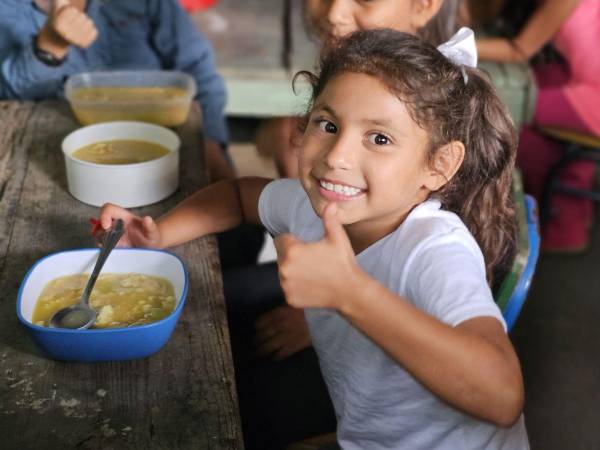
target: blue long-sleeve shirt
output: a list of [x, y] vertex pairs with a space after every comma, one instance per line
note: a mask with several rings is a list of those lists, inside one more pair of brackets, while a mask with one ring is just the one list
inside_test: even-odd
[[223, 80], [217, 72], [211, 44], [196, 28], [189, 17], [176, 0], [88, 0], [86, 12], [94, 22], [99, 34], [97, 40], [86, 50], [71, 45], [67, 58], [60, 66], [54, 67], [46, 65], [37, 59], [33, 52], [32, 40], [36, 36], [47, 19], [47, 15], [36, 7], [31, 0], [0, 0], [0, 99], [38, 100], [64, 97], [63, 84], [68, 76], [85, 71], [110, 70], [179, 70], [187, 73], [195, 79], [198, 91], [197, 98], [202, 108], [204, 133], [208, 138], [226, 145], [228, 138], [224, 115], [226, 93]]

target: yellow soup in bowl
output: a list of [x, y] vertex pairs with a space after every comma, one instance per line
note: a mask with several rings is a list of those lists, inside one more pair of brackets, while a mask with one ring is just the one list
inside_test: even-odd
[[157, 159], [168, 154], [170, 150], [160, 145], [152, 142], [133, 140], [113, 140], [92, 143], [78, 149], [72, 153], [73, 157], [83, 161], [100, 164], [119, 165], [140, 163]]
[[[173, 285], [165, 278], [134, 273], [124, 274], [106, 274], [100, 275], [92, 291], [90, 298], [90, 305], [99, 313], [94, 328], [114, 328], [148, 324], [162, 319], [170, 314], [175, 308], [175, 297]], [[54, 313], [61, 309], [72, 305], [78, 302], [89, 278], [89, 274], [79, 274], [56, 278], [45, 285], [39, 297], [32, 316], [32, 322], [37, 325], [48, 326], [48, 322]]]

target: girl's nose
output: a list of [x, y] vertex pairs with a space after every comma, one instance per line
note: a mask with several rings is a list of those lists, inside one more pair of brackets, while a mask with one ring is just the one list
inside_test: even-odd
[[348, 0], [332, 0], [330, 4], [329, 9], [327, 15], [327, 21], [333, 28], [343, 26], [348, 24], [350, 15]]
[[332, 147], [328, 149], [324, 157], [325, 164], [331, 169], [349, 170], [353, 168], [356, 160], [354, 151], [348, 139], [346, 139], [343, 135], [339, 135]]

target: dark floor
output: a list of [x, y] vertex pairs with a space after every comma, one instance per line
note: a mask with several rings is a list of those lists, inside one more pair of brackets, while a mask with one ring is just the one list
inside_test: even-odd
[[[525, 379], [526, 395], [525, 417], [533, 450], [600, 449], [600, 326], [600, 226], [595, 225], [589, 250], [577, 256], [541, 255], [529, 296], [512, 333], [512, 339], [520, 358]], [[600, 211], [596, 212], [596, 224], [600, 224]]]
[[[528, 299], [512, 333], [512, 338], [521, 360], [525, 381], [527, 398], [525, 408], [525, 416], [532, 450], [600, 450], [600, 207], [589, 250], [579, 256], [553, 256], [543, 255], [540, 259]], [[231, 122], [233, 139], [238, 142], [251, 141], [254, 122], [237, 120]], [[277, 28], [278, 20], [275, 16], [267, 23], [266, 13], [260, 18], [262, 26], [257, 26], [258, 34], [272, 47], [277, 45], [271, 31]], [[264, 8], [270, 5], [274, 8], [281, 0], [253, 0], [244, 4], [244, 8], [259, 5]], [[239, 10], [236, 18], [253, 17], [240, 23], [255, 23], [256, 15], [244, 15]], [[228, 4], [234, 4], [235, 0], [223, 0], [218, 11], [226, 13]], [[276, 56], [268, 60], [262, 59], [263, 64], [277, 64]], [[227, 39], [228, 32], [224, 32], [220, 38]]]

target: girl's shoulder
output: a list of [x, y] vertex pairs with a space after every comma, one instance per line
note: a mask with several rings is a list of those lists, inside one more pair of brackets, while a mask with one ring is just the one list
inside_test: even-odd
[[402, 224], [391, 236], [388, 249], [392, 251], [392, 257], [403, 271], [410, 271], [410, 267], [419, 261], [427, 260], [432, 257], [439, 261], [447, 258], [454, 259], [458, 257], [465, 258], [472, 261], [474, 265], [482, 268], [485, 274], [485, 266], [482, 252], [475, 239], [459, 216], [452, 212], [442, 209], [441, 204], [438, 200], [432, 199], [424, 202], [413, 209]]
[[476, 241], [460, 218], [454, 213], [441, 209], [439, 201], [431, 200], [414, 209], [404, 224], [404, 228], [395, 236], [394, 251], [390, 261], [390, 288], [409, 299], [413, 305], [444, 322], [454, 326], [462, 321], [479, 315], [494, 316], [501, 320], [501, 316], [494, 302], [486, 277], [484, 257]]
[[398, 230], [404, 234], [412, 236], [415, 243], [419, 243], [439, 237], [449, 235], [475, 242], [467, 227], [458, 215], [450, 211], [442, 209], [440, 200], [435, 199], [430, 199], [415, 207], [411, 212]]
[[268, 183], [265, 187], [261, 196], [270, 201], [284, 201], [288, 200], [288, 202], [297, 201], [304, 199], [308, 199], [307, 195], [298, 179], [283, 178], [279, 179], [275, 179]]
[[263, 224], [272, 234], [289, 233], [295, 234], [301, 238], [310, 241], [318, 239], [322, 234], [322, 223], [312, 208], [310, 201], [299, 180], [295, 179], [276, 179], [267, 184], [260, 195], [258, 206], [259, 216]]
[[432, 247], [452, 245], [457, 245], [467, 248], [469, 253], [480, 256], [481, 252], [474, 238], [458, 215], [452, 212], [442, 209], [439, 200], [430, 199], [413, 208], [401, 225], [391, 233], [375, 243], [360, 255], [362, 259], [370, 258], [376, 255], [384, 255], [383, 259], [401, 268], [417, 255]]

